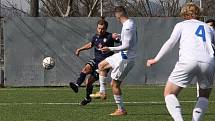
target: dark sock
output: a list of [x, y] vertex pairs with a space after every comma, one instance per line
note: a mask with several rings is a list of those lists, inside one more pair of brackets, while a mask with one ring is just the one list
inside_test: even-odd
[[79, 78], [77, 80], [76, 85], [77, 83], [79, 87], [85, 80], [86, 74], [82, 72], [81, 71]]
[[86, 89], [86, 97], [87, 99], [91, 99], [90, 94], [92, 94], [93, 89], [93, 85], [89, 85], [91, 86], [87, 86]]

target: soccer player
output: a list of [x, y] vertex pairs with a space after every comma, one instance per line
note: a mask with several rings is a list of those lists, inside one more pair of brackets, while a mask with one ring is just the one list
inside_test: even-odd
[[[205, 22], [208, 26], [209, 24], [209, 26], [215, 34], [215, 20], [211, 19], [209, 19]], [[199, 97], [199, 84], [197, 82], [197, 97]], [[213, 43], [213, 49], [215, 49], [215, 45], [214, 47], [215, 43]]]
[[[85, 80], [86, 76], [87, 75], [89, 74], [90, 75], [86, 82], [86, 98], [79, 104], [81, 105], [85, 105], [91, 102], [91, 99], [90, 94], [92, 94], [93, 87], [92, 85], [97, 79], [98, 81], [98, 75], [96, 71], [96, 70], [98, 67], [98, 63], [105, 59], [105, 58], [110, 56], [114, 54], [114, 52], [112, 51], [106, 52], [102, 52], [100, 49], [105, 46], [112, 47], [114, 46], [114, 38], [116, 38], [116, 36], [114, 34], [107, 32], [106, 31], [108, 27], [108, 22], [102, 17], [97, 23], [97, 33], [93, 36], [92, 41], [86, 44], [82, 47], [77, 49], [76, 51], [76, 55], [79, 56], [80, 52], [86, 50], [90, 49], [94, 47], [94, 59], [89, 60], [83, 68], [76, 82], [77, 83], [70, 82], [70, 86], [73, 90], [73, 91], [77, 93], [78, 91], [78, 89]], [[108, 71], [109, 70], [107, 70], [103, 72], [103, 75], [106, 75]]]
[[116, 47], [104, 47], [100, 49], [104, 52], [114, 51], [118, 51], [119, 52], [111, 56], [106, 58], [106, 59], [99, 63], [99, 67], [100, 75], [104, 71], [108, 69], [112, 68], [111, 77], [112, 79], [111, 84], [114, 97], [116, 103], [118, 107], [115, 112], [114, 112], [109, 115], [116, 116], [126, 115], [127, 113], [124, 106], [122, 97], [122, 93], [120, 85], [125, 78], [128, 73], [132, 68], [134, 65], [134, 59], [136, 58], [137, 40], [137, 32], [136, 25], [133, 20], [129, 19], [126, 11], [124, 7], [122, 6], [117, 6], [115, 9], [115, 16], [118, 21], [123, 24], [122, 30], [121, 32], [121, 36], [120, 41], [121, 39], [121, 45]]
[[170, 75], [164, 90], [164, 94], [165, 98], [166, 106], [170, 114], [175, 121], [183, 121], [180, 104], [177, 98], [178, 95], [183, 88], [187, 87], [192, 80], [195, 75], [197, 77], [197, 81], [200, 87], [199, 94], [196, 104], [193, 110], [192, 121], [200, 121], [202, 118], [208, 107], [208, 99], [210, 95], [213, 85], [213, 80], [215, 68], [214, 57], [214, 52], [212, 46], [212, 41], [214, 41], [214, 36], [211, 30], [207, 24], [198, 20], [200, 16], [200, 8], [196, 5], [192, 3], [188, 3], [181, 9], [181, 15], [185, 20], [176, 24], [170, 37], [165, 43], [157, 55], [154, 59], [149, 59], [147, 62], [147, 67], [157, 63], [165, 54], [173, 48], [179, 40], [180, 46], [179, 55], [179, 59], [176, 64], [174, 69]]

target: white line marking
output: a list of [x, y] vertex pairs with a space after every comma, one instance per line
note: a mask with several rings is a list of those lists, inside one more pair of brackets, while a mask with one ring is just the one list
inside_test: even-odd
[[[4, 105], [2, 106], [9, 105], [77, 105], [80, 103], [59, 103], [61, 102], [57, 103], [53, 103], [49, 102], [45, 103], [19, 103], [13, 102], [11, 103], [0, 103], [0, 105]], [[147, 101], [143, 102], [123, 102], [126, 104], [165, 104], [165, 102], [163, 101]], [[94, 105], [100, 105], [111, 104], [115, 104], [115, 102], [93, 102], [89, 104]], [[179, 101], [182, 103], [194, 103], [197, 101]], [[215, 101], [209, 101], [209, 103], [215, 103]]]
[[[35, 91], [33, 90], [41, 91], [50, 90], [59, 91], [70, 90], [70, 88], [68, 87], [50, 88], [52, 87], [48, 88], [43, 88], [44, 87], [40, 88], [0, 88], [0, 90], [30, 90]], [[150, 84], [147, 88], [147, 86], [140, 87], [142, 86], [124, 86], [124, 88], [122, 86], [122, 89], [134, 89], [134, 90], [141, 89], [150, 89], [148, 90], [153, 89], [162, 89], [165, 87], [161, 85], [162, 86], [150, 86]], [[195, 86], [191, 86], [186, 88], [191, 89], [189, 88], [194, 89], [196, 88]], [[112, 88], [108, 87], [106, 88], [109, 90]], [[85, 87], [81, 87], [81, 89], [85, 89]]]

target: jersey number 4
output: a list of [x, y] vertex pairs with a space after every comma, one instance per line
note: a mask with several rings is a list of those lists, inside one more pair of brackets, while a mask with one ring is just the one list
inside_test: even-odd
[[197, 36], [202, 38], [203, 42], [207, 41], [206, 40], [205, 34], [205, 30], [203, 25], [199, 25], [199, 26], [196, 31], [195, 34]]

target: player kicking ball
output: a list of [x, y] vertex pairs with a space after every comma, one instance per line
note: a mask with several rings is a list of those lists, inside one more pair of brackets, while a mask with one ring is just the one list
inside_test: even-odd
[[117, 6], [115, 9], [115, 14], [116, 18], [119, 22], [123, 24], [120, 41], [121, 41], [121, 45], [116, 47], [104, 47], [100, 49], [104, 52], [114, 51], [118, 51], [118, 52], [102, 61], [99, 64], [99, 73], [100, 75], [105, 71], [112, 68], [111, 77], [112, 78], [111, 85], [115, 101], [117, 105], [117, 110], [109, 115], [115, 116], [119, 116], [126, 115], [127, 113], [123, 101], [121, 87], [120, 87], [122, 82], [125, 78], [134, 65], [134, 61], [136, 57], [137, 41], [137, 32], [136, 25], [133, 20], [129, 19], [127, 15], [127, 13], [124, 7], [122, 6]]
[[[85, 79], [88, 74], [90, 75], [86, 82], [86, 96], [83, 101], [80, 102], [80, 105], [86, 105], [91, 102], [91, 100], [90, 93], [91, 95], [93, 90], [93, 86], [92, 84], [97, 80], [99, 79], [98, 74], [96, 71], [98, 68], [98, 63], [105, 59], [106, 58], [114, 54], [114, 52], [112, 51], [107, 52], [103, 52], [102, 53], [101, 48], [105, 46], [112, 47], [114, 46], [114, 42], [117, 42], [117, 40], [115, 40], [116, 36], [117, 35], [107, 32], [106, 31], [108, 27], [108, 22], [102, 17], [97, 23], [97, 33], [95, 34], [90, 42], [86, 44], [82, 47], [76, 50], [76, 55], [79, 56], [80, 52], [86, 50], [90, 49], [94, 47], [94, 59], [89, 60], [83, 68], [76, 82], [70, 82], [70, 86], [73, 90], [74, 92], [78, 93], [78, 89], [85, 80]], [[107, 70], [102, 73], [105, 77], [106, 76], [109, 70]], [[106, 95], [104, 95], [104, 100], [106, 97]], [[104, 88], [104, 84], [102, 83], [103, 86]]]
[[165, 43], [155, 58], [147, 61], [147, 67], [157, 63], [161, 58], [175, 46], [178, 41], [180, 44], [179, 55], [179, 59], [176, 64], [175, 67], [169, 77], [166, 85], [164, 91], [165, 100], [166, 106], [170, 114], [175, 121], [183, 121], [182, 111], [181, 110], [181, 106], [177, 97], [181, 90], [189, 85], [195, 75], [197, 77], [197, 81], [200, 87], [199, 92], [199, 96], [197, 100], [196, 104], [193, 110], [192, 121], [200, 121], [202, 118], [208, 107], [208, 99], [210, 95], [213, 85], [213, 79], [215, 70], [215, 66], [214, 53], [212, 46], [212, 42], [215, 41], [215, 36], [209, 26], [205, 23], [198, 20], [200, 16], [200, 8], [196, 5], [192, 3], [188, 3], [181, 9], [181, 15], [185, 20], [176, 24], [170, 37]]

